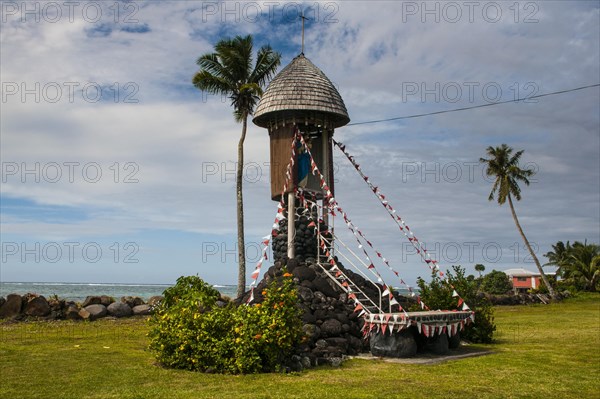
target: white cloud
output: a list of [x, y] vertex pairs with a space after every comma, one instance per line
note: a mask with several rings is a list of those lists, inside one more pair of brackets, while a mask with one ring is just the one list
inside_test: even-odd
[[[253, 33], [274, 43], [283, 43], [284, 60], [297, 54], [297, 21], [281, 22], [283, 7], [253, 23], [242, 17], [239, 23], [202, 11], [202, 2], [136, 2], [136, 17], [147, 33], [125, 32], [109, 13], [103, 16], [103, 35], [88, 34], [99, 26], [78, 16], [74, 22], [36, 23], [8, 16], [2, 30], [2, 162], [24, 165], [76, 162], [81, 166], [96, 162], [104, 174], [95, 184], [80, 176], [71, 182], [64, 178], [56, 183], [31, 181], [31, 175], [3, 175], [2, 195], [34, 202], [33, 208], [46, 205], [71, 207], [87, 214], [86, 220], [37, 220], [37, 213], [15, 215], [3, 206], [2, 233], [27, 239], [71, 239], [129, 234], [135, 237], [151, 231], [188, 233], [233, 243], [235, 232], [235, 204], [233, 174], [241, 126], [233, 121], [228, 101], [198, 93], [190, 84], [197, 56], [208, 51], [220, 36]], [[386, 123], [339, 128], [335, 137], [344, 142], [421, 239], [442, 251], [457, 243], [464, 252], [473, 241], [479, 244], [477, 260], [464, 256], [455, 263], [449, 255], [443, 265], [485, 263], [482, 247], [495, 242], [505, 250], [503, 259], [491, 264], [489, 269], [523, 261], [524, 249], [516, 260], [510, 246], [521, 245], [508, 209], [486, 202], [492, 184], [484, 180], [478, 160], [487, 146], [505, 143], [525, 151], [524, 161], [537, 165], [539, 182], [526, 187], [517, 211], [530, 239], [540, 244], [539, 256], [558, 240], [598, 240], [600, 148], [598, 106], [600, 99], [598, 87], [558, 96], [541, 98], [537, 103], [506, 104], [470, 111]], [[424, 2], [361, 2], [320, 3], [318, 18], [307, 27], [305, 53], [339, 87], [353, 122], [430, 112], [491, 102], [483, 87], [494, 85], [502, 90], [501, 100], [597, 83], [600, 70], [598, 42], [600, 24], [597, 2], [521, 2], [518, 23], [508, 3], [501, 3], [503, 18], [492, 24], [476, 13], [472, 23], [465, 13], [456, 24], [441, 17], [439, 22], [410, 14], [408, 6]], [[336, 194], [349, 215], [401, 264], [412, 265], [406, 272], [410, 278], [428, 273], [416, 259], [406, 260], [405, 241], [340, 154], [336, 154], [337, 173]], [[246, 147], [246, 161], [250, 163], [245, 190], [248, 241], [268, 233], [275, 207], [269, 198], [268, 134], [250, 123]], [[208, 273], [221, 283], [235, 275], [235, 264], [229, 260]], [[65, 90], [58, 102], [49, 104], [43, 87], [53, 82]], [[80, 91], [87, 84], [103, 89], [103, 101], [89, 102]], [[40, 104], [30, 92], [22, 102], [21, 84], [30, 90], [40, 83]], [[456, 103], [445, 88], [461, 87], [462, 92]], [[68, 82], [78, 82], [72, 102], [66, 92]], [[161, 251], [157, 258], [182, 260], [180, 256]], [[450, 174], [457, 163], [462, 174], [456, 182]], [[126, 184], [122, 181], [133, 171], [138, 183]], [[162, 234], [165, 249], [176, 235]], [[174, 265], [167, 272], [155, 271], [153, 276], [172, 276]], [[23, 274], [11, 268], [8, 275], [17, 280]], [[147, 258], [149, 269], [164, 267]], [[523, 23], [526, 16], [538, 18], [537, 23]], [[286, 40], [279, 39], [274, 32], [286, 32]]]

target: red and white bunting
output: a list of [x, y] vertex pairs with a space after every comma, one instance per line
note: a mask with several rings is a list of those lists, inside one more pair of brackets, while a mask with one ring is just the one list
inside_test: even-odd
[[286, 169], [286, 178], [281, 195], [281, 200], [278, 202], [276, 215], [272, 226], [271, 235], [263, 237], [262, 245], [263, 245], [261, 258], [258, 262], [251, 276], [252, 280], [250, 287], [251, 295], [245, 304], [250, 304], [254, 299], [254, 291], [260, 272], [264, 260], [268, 259], [267, 253], [271, 237], [276, 237], [280, 229], [280, 221], [286, 219], [284, 212], [285, 205], [284, 200], [284, 196], [290, 183], [292, 175], [292, 168], [294, 164], [296, 143], [299, 134], [297, 128], [291, 144], [291, 156]]
[[284, 213], [278, 212], [276, 215], [276, 219], [278, 222], [285, 219], [287, 218], [282, 214]]
[[[349, 154], [345, 145], [334, 140], [333, 142], [342, 152], [352, 164], [365, 182], [369, 186], [371, 190], [377, 197], [402, 232], [412, 244], [416, 251], [430, 268], [432, 270], [438, 273], [443, 280], [448, 281], [445, 277], [445, 273], [441, 271], [437, 261], [431, 258], [425, 247], [414, 234], [402, 218], [398, 215], [396, 211], [389, 203], [385, 196], [380, 192], [378, 187], [373, 185], [369, 178], [364, 174], [354, 157]], [[456, 296], [460, 298], [457, 292]]]
[[[360, 243], [359, 236], [364, 240], [367, 244], [376, 254], [388, 268], [390, 270], [401, 280], [401, 284], [405, 285], [409, 292], [413, 292], [411, 287], [405, 283], [403, 279], [401, 279], [398, 272], [392, 267], [388, 261], [382, 254], [382, 253], [376, 250], [373, 245], [364, 235], [360, 229], [353, 225], [353, 224], [346, 214], [339, 205], [336, 205], [336, 209], [342, 214], [347, 225], [355, 237], [359, 245], [365, 255], [365, 259], [370, 262], [368, 269], [373, 269], [374, 267], [373, 262], [368, 254], [365, 250]], [[383, 283], [383, 281], [378, 271], [376, 270], [371, 271], [376, 274], [378, 278], [378, 282]], [[403, 311], [403, 309], [399, 309]]]
[[[321, 187], [326, 193], [327, 202], [328, 202], [330, 206], [329, 213], [335, 216], [334, 210], [337, 210], [343, 217], [346, 222], [348, 227], [354, 235], [359, 247], [368, 259], [370, 261], [369, 255], [363, 247], [359, 239], [359, 236], [366, 240], [362, 232], [352, 224], [347, 215], [334, 198], [326, 181], [317, 166], [313, 171], [320, 177]], [[311, 165], [315, 162], [309, 147], [306, 144], [302, 136], [298, 134], [298, 138], [308, 154], [311, 160]], [[374, 262], [370, 262], [368, 269], [377, 276], [378, 281], [383, 284], [383, 280], [381, 276], [374, 266], [371, 268]], [[378, 256], [383, 259], [384, 263], [390, 268], [392, 268], [384, 257], [378, 251]], [[372, 247], [372, 245], [368, 240], [368, 244]], [[389, 292], [384, 295], [391, 295]], [[394, 298], [394, 302], [399, 303]], [[330, 261], [331, 265], [335, 264]]]

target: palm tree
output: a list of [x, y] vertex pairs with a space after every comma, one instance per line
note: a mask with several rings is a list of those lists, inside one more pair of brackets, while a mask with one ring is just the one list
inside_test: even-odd
[[238, 250], [238, 281], [237, 294], [238, 298], [244, 294], [246, 278], [242, 182], [244, 159], [243, 147], [246, 135], [248, 116], [252, 114], [266, 83], [275, 73], [280, 64], [281, 54], [272, 50], [269, 45], [262, 46], [257, 53], [256, 62], [253, 67], [253, 37], [249, 35], [244, 37], [238, 36], [221, 40], [215, 45], [213, 53], [206, 53], [198, 58], [197, 65], [201, 68], [194, 76], [192, 81], [195, 87], [212, 94], [228, 95], [234, 110], [235, 121], [242, 123], [242, 131], [238, 146], [238, 159], [236, 179], [237, 209]]
[[480, 158], [480, 162], [485, 163], [487, 167], [486, 172], [487, 176], [495, 177], [492, 190], [488, 198], [492, 202], [497, 192], [497, 201], [500, 206], [508, 200], [515, 224], [539, 271], [542, 279], [547, 288], [552, 299], [556, 300], [557, 296], [546, 275], [544, 272], [540, 263], [523, 231], [518, 219], [513, 204], [512, 195], [517, 201], [521, 199], [521, 190], [518, 183], [522, 182], [529, 186], [529, 179], [535, 172], [530, 169], [521, 169], [519, 166], [519, 160], [524, 150], [519, 151], [512, 155], [513, 149], [505, 144], [500, 145], [502, 146], [496, 147], [489, 146], [486, 150], [490, 159]]
[[482, 264], [476, 264], [474, 267], [474, 268], [479, 274], [480, 279], [482, 276], [482, 272], [485, 271], [485, 266]]
[[568, 265], [568, 258], [572, 248], [568, 240], [566, 246], [562, 241], [558, 241], [556, 244], [552, 245], [552, 250], [543, 255], [548, 258], [548, 262], [543, 265], [546, 266], [557, 266], [556, 275], [558, 276], [562, 276], [562, 273]]
[[595, 292], [600, 281], [600, 246], [593, 244], [587, 244], [587, 241], [583, 243], [576, 241], [570, 249], [567, 258], [568, 267], [564, 271], [565, 280], [570, 280], [581, 286], [585, 290]]
[[600, 247], [596, 244], [588, 244], [586, 240], [584, 243], [576, 241], [571, 246], [568, 240], [566, 246], [561, 240], [558, 243], [552, 246], [553, 250], [545, 254], [548, 259], [547, 265], [554, 265], [558, 267], [557, 272], [566, 283], [573, 284], [577, 289], [581, 289], [589, 291], [597, 291], [600, 280]]

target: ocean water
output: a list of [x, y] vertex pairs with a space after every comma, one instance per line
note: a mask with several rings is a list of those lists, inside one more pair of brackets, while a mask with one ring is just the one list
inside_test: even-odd
[[[164, 290], [173, 285], [166, 284], [149, 284], [99, 283], [44, 283], [40, 282], [36, 283], [26, 282], [0, 282], [0, 296], [5, 297], [9, 294], [13, 293], [23, 295], [29, 293], [33, 293], [45, 296], [47, 298], [55, 295], [62, 299], [64, 299], [80, 302], [84, 301], [87, 296], [95, 296], [106, 295], [111, 296], [117, 299], [124, 296], [137, 296], [147, 300], [153, 296], [162, 295]], [[237, 286], [233, 285], [214, 285], [213, 287], [223, 294], [232, 298], [236, 297]], [[411, 296], [407, 290], [398, 290], [400, 295]]]
[[[0, 296], [5, 297], [9, 294], [13, 293], [23, 295], [29, 293], [33, 293], [45, 296], [46, 298], [55, 295], [63, 299], [82, 302], [88, 296], [95, 296], [106, 295], [118, 298], [125, 296], [137, 296], [146, 300], [155, 295], [162, 295], [163, 291], [171, 286], [167, 284], [124, 284], [116, 283], [112, 284], [108, 283], [46, 283], [16, 282], [0, 282]], [[233, 285], [215, 285], [214, 287], [223, 294], [233, 298], [236, 294], [237, 287]]]

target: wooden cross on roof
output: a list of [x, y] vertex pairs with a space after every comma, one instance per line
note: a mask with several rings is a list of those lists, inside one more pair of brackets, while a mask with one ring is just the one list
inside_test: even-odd
[[309, 19], [308, 18], [304, 16], [304, 11], [301, 12], [303, 13], [299, 16], [302, 20], [302, 41], [301, 50], [301, 54], [304, 54], [304, 40], [305, 24], [305, 20]]

